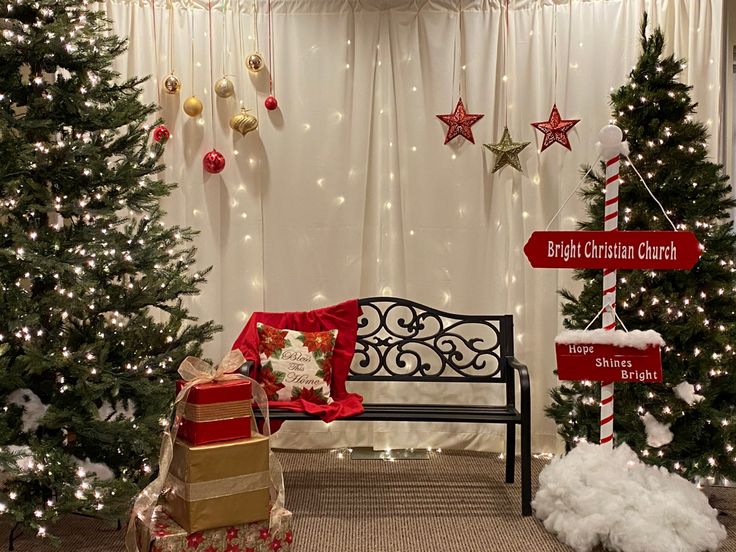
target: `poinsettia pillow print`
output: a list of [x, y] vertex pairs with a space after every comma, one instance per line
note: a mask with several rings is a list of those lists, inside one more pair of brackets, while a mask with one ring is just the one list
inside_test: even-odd
[[338, 331], [334, 330], [315, 332], [303, 332], [295, 330], [281, 329], [258, 323], [259, 347], [261, 366], [261, 383], [269, 399], [273, 401], [285, 401], [301, 399], [317, 404], [328, 404], [332, 402], [330, 395], [331, 361]]

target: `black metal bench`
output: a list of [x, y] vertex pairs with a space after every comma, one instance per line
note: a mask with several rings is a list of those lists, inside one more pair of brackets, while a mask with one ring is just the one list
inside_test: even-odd
[[[358, 382], [377, 382], [446, 383], [455, 382], [505, 385], [505, 403], [484, 405], [448, 404], [384, 403], [364, 404], [364, 413], [344, 420], [379, 421], [488, 423], [506, 425], [505, 478], [507, 483], [514, 483], [516, 425], [521, 426], [521, 476], [522, 516], [531, 515], [531, 440], [530, 385], [527, 367], [514, 357], [513, 319], [511, 315], [461, 315], [442, 312], [404, 299], [385, 297], [373, 297], [358, 300], [364, 314], [359, 318], [356, 349], [348, 380]], [[307, 413], [270, 409], [271, 420], [300, 420], [319, 419]], [[516, 381], [515, 374], [519, 374], [520, 406], [516, 408]]]

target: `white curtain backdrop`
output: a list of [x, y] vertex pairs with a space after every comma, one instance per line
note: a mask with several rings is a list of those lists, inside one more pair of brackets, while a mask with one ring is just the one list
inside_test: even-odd
[[[208, 356], [217, 361], [229, 348], [252, 310], [307, 310], [362, 296], [396, 295], [452, 312], [471, 314], [513, 313], [515, 319], [517, 356], [529, 366], [533, 388], [533, 449], [540, 452], [559, 450], [555, 427], [542, 413], [550, 388], [556, 384], [552, 342], [560, 327], [558, 288], [577, 287], [567, 270], [531, 270], [521, 249], [533, 230], [543, 229], [578, 183], [581, 165], [595, 161], [598, 130], [610, 121], [609, 92], [625, 80], [639, 53], [639, 25], [643, 10], [649, 10], [651, 24], [663, 26], [669, 50], [689, 60], [682, 79], [693, 85], [699, 118], [710, 127], [713, 158], [723, 159], [719, 110], [723, 90], [722, 0], [511, 0], [508, 48], [504, 83], [503, 0], [363, 0], [273, 0], [273, 51], [269, 52], [267, 0], [257, 0], [255, 27], [252, 0], [212, 4], [213, 79], [232, 74], [237, 97], [211, 100], [207, 1], [156, 4], [156, 29], [150, 3], [109, 1], [104, 5], [117, 34], [130, 37], [129, 51], [116, 62], [121, 75], [154, 75], [145, 88], [144, 101], [156, 102], [156, 85], [172, 68], [184, 84], [179, 96], [161, 93], [162, 114], [173, 135], [165, 153], [166, 179], [180, 185], [165, 205], [170, 222], [198, 228], [199, 265], [214, 267], [202, 294], [191, 302], [195, 314], [222, 323], [225, 331], [206, 347]], [[503, 426], [345, 422], [287, 423], [274, 439], [274, 446], [315, 448], [344, 446], [445, 447], [502, 450]], [[487, 401], [485, 386], [401, 387], [382, 384], [377, 390], [353, 387], [369, 400]], [[582, 119], [570, 134], [572, 152], [556, 145], [539, 154], [540, 139], [529, 123], [547, 119], [555, 100], [563, 117]], [[508, 167], [492, 175], [493, 157], [481, 144], [499, 140], [508, 103], [508, 126], [515, 140], [533, 142], [521, 155], [523, 175]], [[476, 145], [460, 139], [443, 146], [446, 127], [434, 115], [453, 111], [459, 86], [468, 112], [486, 114], [472, 129]], [[268, 93], [268, 70], [252, 76], [244, 67], [244, 57], [255, 50], [253, 29], [273, 77], [280, 110], [268, 113], [262, 105]], [[243, 104], [259, 118], [259, 130], [242, 137], [229, 129], [228, 120]], [[227, 166], [219, 176], [202, 172], [202, 156], [214, 146], [226, 156]], [[575, 197], [551, 227], [572, 230], [585, 210]], [[185, 98], [196, 93], [205, 105], [202, 117], [191, 119], [180, 108]], [[557, 49], [552, 48], [556, 14]], [[554, 91], [555, 56], [559, 83]]]

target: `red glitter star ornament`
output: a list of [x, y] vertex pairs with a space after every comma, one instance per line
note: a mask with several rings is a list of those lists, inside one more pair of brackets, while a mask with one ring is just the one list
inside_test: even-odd
[[571, 147], [567, 133], [581, 120], [577, 119], [562, 119], [556, 104], [553, 107], [548, 120], [544, 121], [531, 123], [531, 125], [544, 134], [542, 146], [540, 151], [542, 152], [556, 141], [571, 151]]
[[470, 114], [465, 111], [465, 107], [461, 97], [457, 103], [453, 113], [442, 115], [436, 115], [439, 119], [449, 126], [448, 127], [444, 144], [446, 144], [456, 137], [460, 135], [474, 144], [474, 138], [470, 127], [483, 117], [483, 114]]

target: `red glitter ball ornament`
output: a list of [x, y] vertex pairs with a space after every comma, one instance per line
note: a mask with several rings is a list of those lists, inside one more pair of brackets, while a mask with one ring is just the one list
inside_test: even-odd
[[267, 109], [271, 111], [277, 109], [278, 105], [278, 103], [275, 97], [271, 95], [269, 95], [265, 100], [264, 104], [266, 108]]
[[152, 135], [155, 142], [160, 143], [165, 143], [171, 138], [171, 134], [167, 127], [163, 123], [154, 128]]
[[221, 172], [224, 168], [226, 163], [224, 156], [219, 152], [214, 149], [205, 154], [203, 161], [203, 166], [205, 171], [212, 174], [217, 174]]

